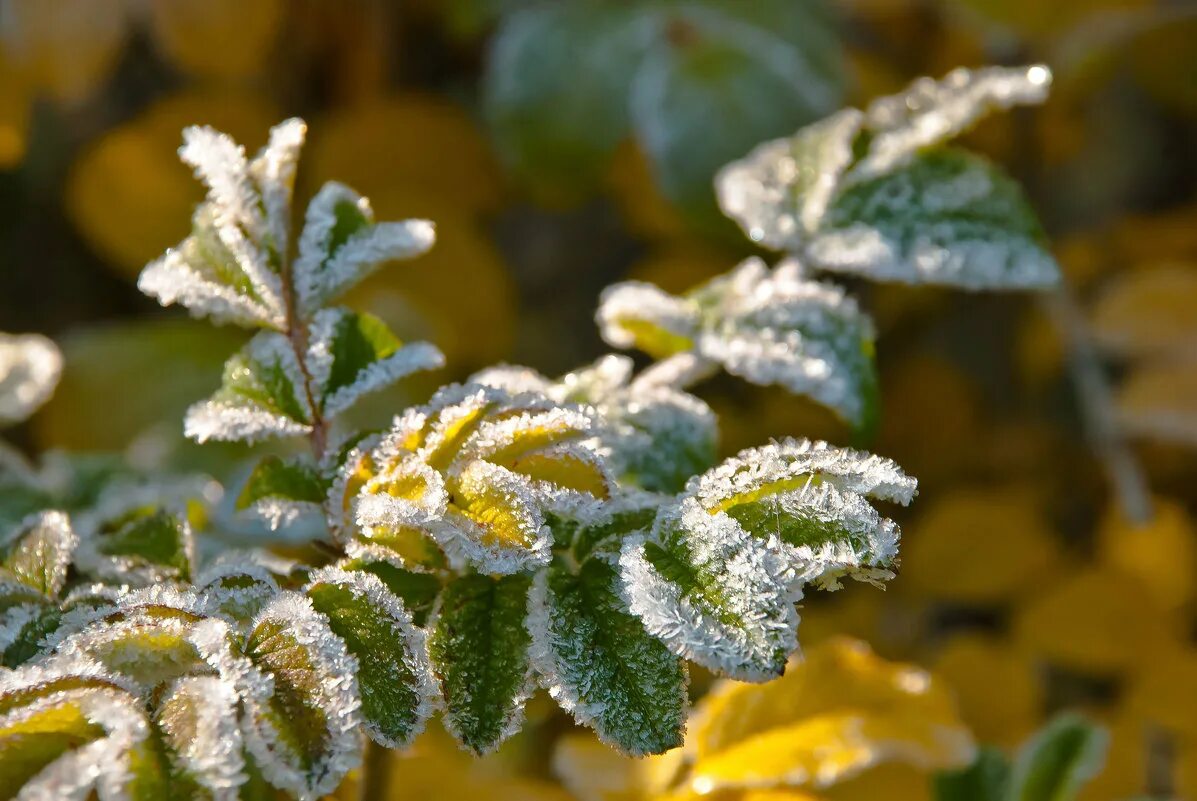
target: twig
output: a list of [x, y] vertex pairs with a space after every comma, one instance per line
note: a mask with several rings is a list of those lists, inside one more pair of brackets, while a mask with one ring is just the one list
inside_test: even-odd
[[1142, 524], [1149, 522], [1153, 514], [1149, 486], [1142, 469], [1130, 447], [1117, 420], [1108, 380], [1084, 319], [1068, 288], [1062, 284], [1059, 289], [1045, 297], [1044, 304], [1056, 328], [1063, 338], [1067, 347], [1069, 371], [1074, 384], [1086, 434], [1091, 447], [1103, 463], [1109, 481], [1116, 495], [1123, 514], [1133, 523]]

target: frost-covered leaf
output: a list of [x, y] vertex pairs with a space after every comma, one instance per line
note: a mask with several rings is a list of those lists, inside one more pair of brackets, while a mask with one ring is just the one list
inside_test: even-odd
[[162, 798], [167, 790], [166, 766], [139, 701], [118, 683], [107, 678], [93, 666], [65, 662], [44, 666], [30, 666], [7, 673], [0, 681], [0, 787], [19, 799], [54, 799], [58, 801], [82, 801], [97, 792], [100, 799]]
[[[805, 279], [798, 264], [789, 261], [770, 271], [759, 258], [743, 261], [731, 272], [693, 289], [680, 298], [667, 295], [654, 287], [632, 283], [616, 284], [605, 292], [598, 314], [604, 337], [613, 345], [645, 347], [645, 342], [626, 335], [629, 321], [649, 320], [655, 312], [650, 304], [641, 312], [634, 311], [635, 298], [647, 294], [657, 299], [658, 306], [687, 310], [686, 339], [678, 341], [674, 350], [649, 353], [658, 357], [684, 352], [703, 362], [717, 364], [729, 372], [759, 385], [778, 384], [826, 405], [860, 431], [871, 431], [877, 411], [877, 382], [873, 360], [873, 326], [841, 287]], [[686, 397], [660, 397], [669, 406], [641, 414], [677, 418], [667, 408], [688, 408], [691, 425], [702, 425], [694, 415], [699, 411]], [[644, 377], [631, 384], [646, 396], [666, 389]], [[667, 325], [666, 316], [643, 323], [661, 331]], [[630, 402], [639, 404], [634, 394]]]
[[873, 361], [874, 333], [871, 321], [859, 309], [855, 301], [836, 285], [802, 279], [796, 264], [783, 264], [771, 273], [760, 259], [749, 259], [729, 274], [695, 290], [692, 294], [714, 298], [715, 318], [699, 340], [698, 354], [720, 363], [728, 372], [760, 385], [778, 384], [795, 393], [805, 395], [830, 408], [859, 431], [870, 432], [875, 424], [878, 404], [878, 382]]
[[522, 719], [524, 703], [534, 689], [528, 650], [530, 638], [524, 624], [528, 605], [529, 578], [521, 575], [494, 578], [482, 575], [466, 575], [453, 580], [442, 593], [434, 619], [430, 624], [429, 646], [433, 667], [440, 681], [445, 703], [444, 724], [463, 746], [479, 754], [491, 751], [517, 730]]
[[308, 316], [372, 273], [386, 261], [415, 257], [427, 251], [435, 240], [434, 226], [426, 220], [375, 223], [370, 203], [351, 189], [337, 182], [327, 182], [307, 207], [303, 231], [299, 239], [298, 254], [292, 268], [298, 302], [303, 313]]
[[850, 108], [797, 132], [793, 137], [768, 142], [723, 169], [716, 181], [722, 210], [739, 224], [753, 241], [793, 253], [817, 268], [859, 274], [875, 280], [947, 284], [971, 289], [1038, 288], [1056, 283], [1059, 270], [1043, 246], [1039, 225], [1016, 184], [981, 158], [937, 147], [991, 111], [1044, 100], [1051, 73], [1043, 66], [955, 71], [940, 81], [920, 79], [901, 94], [876, 100], [864, 113]]
[[1052, 78], [1050, 70], [1041, 64], [1025, 67], [990, 67], [972, 70], [961, 68], [954, 70], [941, 79], [919, 78], [899, 94], [875, 99], [865, 111], [865, 127], [869, 131], [868, 152], [853, 169], [857, 176], [865, 178], [886, 173], [903, 163], [920, 150], [947, 141], [971, 127], [976, 121], [994, 111], [1007, 110], [1018, 105], [1038, 105], [1046, 99]]
[[794, 661], [780, 679], [761, 686], [722, 681], [702, 700], [691, 719], [687, 747], [694, 761], [688, 780], [690, 789], [700, 794], [740, 788], [821, 788], [885, 762], [903, 762], [926, 770], [958, 768], [972, 762], [976, 748], [954, 705], [950, 691], [942, 682], [917, 667], [881, 660], [862, 642], [835, 638], [810, 649], [804, 661]]
[[247, 718], [244, 730], [247, 747], [261, 773], [274, 786], [305, 799], [313, 799], [336, 788], [347, 772], [360, 762], [362, 746], [358, 731], [361, 721], [356, 661], [347, 651], [344, 642], [331, 631], [327, 618], [313, 609], [311, 602], [303, 595], [287, 592], [279, 595], [255, 618], [244, 649], [252, 665], [244, 665], [236, 672]]
[[433, 607], [441, 588], [442, 582], [441, 577], [433, 573], [411, 571], [396, 562], [376, 558], [358, 557], [344, 559], [336, 564], [340, 569], [350, 572], [360, 571], [377, 577], [387, 589], [401, 600], [405, 608], [410, 612], [415, 625], [423, 627], [426, 619]]
[[57, 605], [46, 602], [31, 602], [12, 606], [0, 612], [0, 665], [10, 668], [18, 667], [42, 653], [44, 640], [58, 628], [62, 621], [63, 614]]
[[552, 697], [581, 723], [593, 727], [603, 740], [633, 755], [657, 754], [681, 745], [687, 707], [685, 662], [647, 633], [640, 621], [629, 613], [622, 598], [618, 569], [603, 559], [588, 559], [575, 573], [559, 560], [537, 574], [528, 600], [528, 626], [532, 639], [532, 663]]
[[777, 250], [799, 250], [809, 233], [816, 230], [838, 186], [842, 174], [853, 162], [853, 143], [863, 124], [863, 113], [855, 109], [845, 109], [803, 128], [791, 137], [772, 140], [759, 145], [745, 157], [727, 165], [716, 176], [717, 195], [723, 212], [741, 225], [752, 241]]
[[573, 559], [580, 563], [594, 556], [617, 557], [624, 541], [635, 535], [648, 532], [652, 527], [659, 509], [668, 499], [647, 493], [627, 492], [619, 496], [604, 506], [604, 513], [595, 519], [579, 521], [553, 517], [550, 522], [553, 529], [554, 549], [568, 549]]
[[0, 425], [15, 423], [25, 419], [49, 398], [58, 382], [62, 368], [62, 355], [53, 342], [46, 338], [35, 334], [18, 335], [0, 334]]
[[743, 531], [768, 544], [784, 558], [788, 575], [797, 586], [811, 582], [822, 588], [835, 589], [844, 575], [871, 583], [889, 579], [897, 554], [900, 533], [895, 523], [880, 516], [867, 500], [871, 497], [907, 504], [916, 493], [916, 482], [889, 459], [808, 440], [787, 439], [771, 445], [745, 450], [715, 468], [691, 480], [686, 493], [714, 520], [740, 527]]
[[195, 568], [194, 539], [189, 522], [182, 516], [162, 508], [150, 506], [138, 508], [103, 523], [97, 533], [81, 542], [79, 562], [89, 570], [102, 577], [127, 582], [136, 579], [146, 583], [170, 577], [189, 581]]
[[695, 303], [668, 294], [648, 283], [630, 281], [608, 286], [602, 293], [596, 319], [604, 340], [613, 346], [623, 348], [635, 347], [653, 357], [660, 359], [695, 348], [701, 320], [699, 307]]
[[944, 148], [919, 154], [893, 170], [846, 186], [833, 200], [817, 232], [810, 238], [805, 252], [813, 265], [821, 269], [861, 275], [873, 280], [945, 284], [971, 289], [1032, 289], [1053, 286], [1058, 280], [1058, 269], [1047, 248], [1042, 230], [1019, 185], [986, 159], [958, 149]]
[[1105, 761], [1108, 737], [1104, 730], [1077, 715], [1061, 715], [1054, 719], [1021, 748], [1013, 767], [1007, 801], [1072, 801], [1085, 783], [1099, 772]]
[[445, 359], [433, 345], [421, 342], [404, 345], [378, 317], [341, 308], [319, 310], [313, 318], [306, 362], [318, 394], [316, 401], [325, 417], [332, 418], [344, 411], [364, 395], [382, 389], [414, 372], [442, 367]]
[[797, 647], [796, 632], [798, 616], [793, 604], [798, 599], [786, 574], [786, 564], [776, 548], [744, 531], [728, 516], [711, 516], [692, 500], [661, 510], [650, 536], [626, 539], [619, 559], [624, 596], [631, 612], [640, 619], [649, 633], [664, 642], [670, 650], [713, 671], [745, 681], [765, 681], [781, 674], [789, 654]]
[[697, 397], [673, 388], [667, 382], [657, 383], [632, 379], [633, 362], [629, 357], [610, 354], [589, 365], [571, 372], [553, 381], [527, 368], [502, 366], [485, 370], [471, 377], [470, 381], [514, 392], [540, 392], [560, 402], [589, 404], [599, 413], [603, 424], [596, 434], [612, 472], [624, 481], [651, 492], [678, 492], [689, 477], [714, 464], [718, 435], [716, 418], [709, 406]]
[[243, 742], [238, 715], [239, 699], [235, 688], [220, 676], [182, 676], [164, 693], [154, 712], [154, 722], [160, 732], [172, 765], [172, 780], [184, 796], [188, 793], [215, 801], [236, 801], [241, 785], [247, 780]]
[[247, 553], [230, 550], [224, 552], [215, 560], [201, 569], [195, 579], [193, 585], [199, 597], [202, 607], [207, 613], [246, 623], [254, 619], [268, 602], [278, 593], [280, 586], [277, 576], [268, 566], [268, 562], [252, 551]]
[[[405, 551], [423, 552], [425, 541], [435, 541], [453, 566], [472, 564], [489, 573], [510, 573], [548, 562], [551, 543], [545, 512], [591, 513], [608, 497], [614, 484], [593, 436], [601, 426], [596, 410], [531, 394], [512, 396], [497, 388], [468, 385], [444, 387], [427, 406], [410, 409], [398, 418], [389, 434], [342, 467], [330, 493], [331, 513], [349, 503], [365, 545], [382, 545], [407, 562]], [[351, 543], [351, 556], [367, 554]]]
[[304, 591], [311, 600], [315, 609], [328, 617], [331, 630], [345, 642], [347, 650], [358, 660], [357, 677], [366, 729], [376, 741], [389, 747], [400, 747], [410, 742], [422, 729], [433, 708], [439, 690], [429, 662], [424, 632], [417, 628], [402, 601], [376, 576], [367, 572], [326, 568], [313, 574]]
[[329, 482], [314, 463], [301, 459], [284, 459], [278, 456], [270, 455], [262, 459], [255, 467], [237, 499], [237, 509], [251, 509], [270, 523], [273, 529], [297, 519], [301, 514], [320, 509], [327, 496]]
[[0, 581], [15, 581], [28, 586], [50, 598], [56, 598], [62, 589], [78, 540], [67, 515], [59, 511], [45, 511], [29, 518], [0, 545]]
[[185, 417], [185, 434], [201, 443], [210, 440], [251, 442], [269, 437], [302, 435], [310, 431], [312, 411], [305, 393], [303, 371], [288, 340], [281, 334], [264, 332], [257, 335], [225, 364], [221, 388], [208, 399], [192, 406]]
[[279, 271], [286, 254], [287, 225], [295, 162], [305, 131], [302, 121], [290, 120], [273, 129], [269, 145], [251, 164], [242, 148], [229, 137], [204, 126], [185, 129], [181, 157], [208, 187], [207, 198], [194, 213], [192, 235], [143, 270], [137, 286], [164, 305], [183, 304], [196, 316], [208, 316], [219, 322], [233, 322], [252, 327], [287, 328], [283, 283]]

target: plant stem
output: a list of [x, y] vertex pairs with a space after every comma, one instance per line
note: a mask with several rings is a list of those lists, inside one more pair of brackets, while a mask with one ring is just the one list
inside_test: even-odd
[[1102, 462], [1123, 514], [1131, 523], [1144, 524], [1151, 520], [1153, 513], [1148, 482], [1118, 423], [1108, 381], [1084, 319], [1067, 287], [1063, 285], [1045, 299], [1044, 303], [1067, 348], [1069, 367], [1090, 445]]
[[298, 311], [290, 260], [284, 257], [281, 273], [285, 311], [286, 336], [297, 361], [302, 376], [303, 390], [312, 417], [309, 438], [312, 451], [317, 462], [321, 461], [327, 446], [328, 422], [323, 416], [318, 405], [316, 404], [314, 382], [306, 363], [306, 354], [308, 346], [306, 323], [302, 320]]
[[361, 801], [383, 801], [387, 798], [390, 780], [392, 754], [390, 750], [368, 738], [366, 746], [362, 768], [361, 789], [360, 797]]

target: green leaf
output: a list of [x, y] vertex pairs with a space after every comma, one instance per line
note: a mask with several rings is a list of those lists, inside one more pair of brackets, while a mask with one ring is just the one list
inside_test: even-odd
[[307, 597], [291, 591], [278, 594], [255, 620], [245, 644], [245, 652], [261, 675], [246, 671], [238, 688], [245, 704], [248, 720], [245, 730], [247, 744], [265, 778], [277, 788], [306, 797], [319, 796], [335, 789], [348, 771], [360, 762], [361, 752], [359, 700], [354, 660], [348, 653], [344, 642], [331, 631], [327, 618], [316, 611]]
[[769, 549], [765, 543], [747, 533], [726, 516], [713, 517], [690, 502], [662, 509], [649, 538], [629, 538], [620, 554], [620, 572], [631, 613], [638, 617], [649, 633], [663, 642], [673, 653], [700, 664], [717, 673], [745, 681], [766, 681], [782, 674], [787, 659], [797, 646], [797, 614], [793, 604], [801, 595], [793, 591], [783, 558]]
[[102, 575], [114, 574], [118, 576], [135, 571], [149, 577], [166, 576], [189, 580], [193, 574], [194, 546], [190, 525], [183, 517], [160, 508], [149, 507], [132, 511], [119, 518], [104, 523], [94, 543], [89, 543], [101, 557], [106, 557], [110, 565], [98, 568]]
[[478, 754], [487, 753], [518, 729], [525, 701], [532, 691], [528, 653], [530, 638], [524, 626], [530, 582], [526, 576], [514, 575], [497, 578], [480, 575], [466, 575], [452, 581], [443, 592], [430, 636], [429, 644], [433, 667], [440, 679], [445, 700], [445, 725], [463, 745]]
[[225, 363], [221, 388], [207, 400], [192, 406], [186, 414], [184, 428], [187, 436], [201, 443], [209, 440], [250, 442], [269, 437], [302, 435], [309, 431], [312, 413], [304, 388], [303, 370], [287, 337], [276, 333], [260, 333]]
[[1078, 715], [1066, 714], [1055, 718], [1022, 747], [1015, 761], [1007, 801], [1070, 801], [1076, 798], [1081, 787], [1098, 773], [1104, 764], [1108, 740], [1107, 732]]
[[826, 73], [826, 65], [810, 59], [806, 52], [767, 28], [740, 23], [732, 13], [695, 10], [670, 18], [666, 43], [656, 48], [645, 61], [635, 81], [631, 98], [632, 117], [637, 139], [649, 157], [657, 180], [664, 193], [695, 221], [703, 223], [720, 222], [711, 183], [718, 169], [761, 141], [785, 134], [834, 110], [840, 99], [840, 78]]
[[682, 744], [687, 703], [686, 689], [687, 677], [684, 662], [648, 633], [638, 619], [629, 613], [620, 595], [619, 573], [610, 563], [598, 558], [585, 561], [575, 574], [561, 559], [537, 574], [529, 602], [529, 625], [532, 635], [532, 660], [550, 694], [581, 723], [593, 727], [602, 740], [636, 756], [661, 753]]
[[660, 504], [658, 497], [645, 495], [632, 497], [625, 501], [613, 501], [611, 505], [615, 509], [601, 521], [582, 523], [550, 516], [549, 522], [553, 530], [555, 548], [569, 548], [573, 559], [580, 563], [597, 554], [617, 555], [624, 541], [631, 536], [651, 529]]
[[262, 459], [255, 467], [238, 498], [236, 506], [240, 510], [252, 508], [275, 528], [296, 518], [305, 511], [318, 510], [325, 500], [330, 482], [312, 462], [302, 459], [284, 459], [278, 456], [271, 455]]
[[318, 403], [326, 417], [332, 417], [346, 410], [364, 395], [381, 389], [417, 371], [443, 367], [443, 357], [437, 349], [426, 343], [403, 344], [380, 319], [368, 314], [351, 312], [345, 308], [323, 309], [315, 315], [307, 358], [308, 367], [318, 388]]
[[1050, 287], [1059, 281], [1058, 268], [1049, 252], [1039, 223], [1017, 183], [984, 158], [957, 149], [943, 148], [919, 154], [887, 174], [848, 185], [835, 197], [805, 253], [817, 268], [860, 275], [872, 280], [943, 284], [972, 289], [1009, 289]]
[[936, 801], [1006, 801], [1010, 779], [1010, 763], [1001, 752], [995, 749], [982, 748], [973, 764], [960, 770], [939, 772], [934, 778], [933, 783]]
[[43, 652], [41, 645], [43, 639], [57, 630], [62, 620], [62, 613], [55, 605], [40, 603], [12, 607], [0, 613], [0, 661], [3, 666], [10, 668], [18, 667]]
[[50, 598], [56, 597], [62, 589], [78, 541], [67, 515], [58, 511], [46, 511], [28, 519], [0, 549], [0, 580], [14, 580], [32, 588]]
[[401, 599], [404, 605], [411, 613], [415, 624], [422, 627], [432, 609], [441, 588], [441, 580], [436, 574], [413, 572], [385, 561], [361, 558], [344, 560], [339, 566], [345, 571], [362, 571], [378, 577], [389, 591]]
[[624, 5], [594, 0], [577, 0], [567, 3], [544, 3], [505, 18], [491, 45], [484, 86], [484, 104], [500, 153], [514, 170], [549, 192], [592, 189], [628, 128], [628, 94], [637, 69], [659, 30], [655, 17], [632, 4]]
[[350, 572], [329, 568], [315, 572], [305, 590], [315, 609], [328, 617], [331, 630], [344, 641], [348, 650], [358, 661], [358, 679], [367, 731], [376, 742], [392, 748], [405, 746], [420, 732], [433, 709], [438, 690], [427, 656], [424, 632], [417, 628], [402, 601], [375, 576], [361, 571]]

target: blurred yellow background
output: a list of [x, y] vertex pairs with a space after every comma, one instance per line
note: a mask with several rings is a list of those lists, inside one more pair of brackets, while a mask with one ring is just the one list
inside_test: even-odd
[[[815, 658], [777, 684], [741, 692], [784, 694], [803, 679], [809, 695], [842, 693], [856, 671], [900, 670], [881, 658], [919, 664], [935, 673], [931, 711], [874, 698], [843, 701], [906, 747], [852, 768], [850, 748], [827, 751], [838, 710], [798, 708], [745, 726], [784, 732], [790, 769], [806, 760], [832, 777], [827, 791], [753, 792], [734, 778], [712, 786], [728, 798], [928, 798], [927, 772], [953, 764], [952, 747], [922, 731], [932, 723], [1002, 748], [1017, 746], [1058, 709], [1082, 709], [1110, 726], [1109, 765], [1082, 797], [1096, 801], [1146, 794], [1197, 799], [1197, 456], [1197, 7], [1161, 0], [841, 0], [830, 5], [842, 100], [854, 104], [957, 66], [1044, 61], [1056, 72], [1055, 90], [1046, 106], [989, 121], [968, 139], [1022, 180], [1054, 241], [1080, 328], [1062, 325], [1059, 309], [1037, 299], [882, 286], [853, 286], [878, 324], [884, 422], [871, 449], [894, 459], [921, 480], [919, 502], [897, 515], [905, 531], [901, 572], [887, 593], [861, 585], [807, 604], [799, 636]], [[239, 333], [208, 329], [139, 295], [133, 283], [142, 265], [182, 238], [201, 190], [174, 155], [185, 124], [210, 123], [253, 149], [284, 116], [302, 115], [311, 126], [298, 195], [336, 177], [370, 198], [380, 218], [429, 217], [437, 222], [438, 242], [430, 254], [373, 276], [348, 301], [383, 317], [403, 339], [429, 339], [446, 353], [449, 369], [365, 403], [361, 423], [378, 423], [441, 383], [503, 360], [559, 374], [604, 352], [591, 319], [602, 286], [633, 277], [676, 292], [732, 267], [752, 247], [668, 197], [652, 154], [628, 135], [593, 169], [598, 179], [568, 192], [544, 191], [503, 157], [482, 102], [492, 38], [527, 3], [516, 0], [55, 0], [0, 0], [0, 330], [44, 332], [63, 345], [67, 368], [55, 398], [13, 437], [25, 449], [113, 450], [154, 445], [172, 465], [228, 474], [245, 456], [235, 448], [198, 448], [182, 443], [180, 419], [186, 405], [213, 388]], [[395, 798], [650, 798], [677, 772], [665, 757], [638, 765], [596, 748], [548, 704], [532, 705], [533, 725], [488, 760], [469, 764], [433, 731], [396, 765]], [[720, 413], [724, 453], [787, 434], [846, 441], [849, 433], [829, 414], [784, 392], [717, 378], [699, 390]], [[1114, 433], [1141, 472], [1149, 513], [1128, 509], [1127, 487], [1111, 483], [1090, 441], [1096, 434], [1068, 369], [1078, 358], [1076, 335], [1110, 381]], [[748, 749], [705, 768], [718, 778], [763, 756]], [[742, 691], [724, 685], [698, 707], [709, 718], [723, 694]], [[694, 723], [690, 749], [716, 751]], [[881, 656], [867, 656], [839, 635], [861, 638]], [[813, 3], [791, 3], [799, 27]]]

